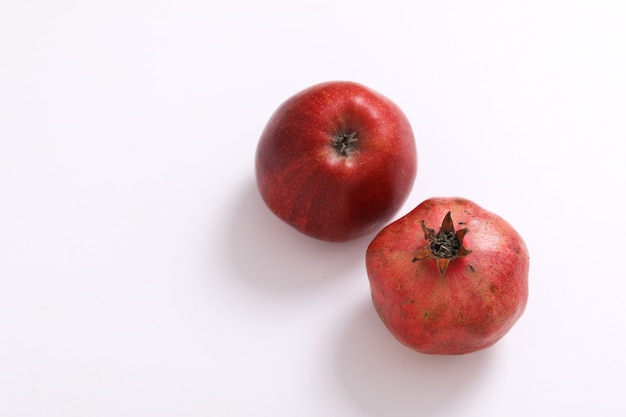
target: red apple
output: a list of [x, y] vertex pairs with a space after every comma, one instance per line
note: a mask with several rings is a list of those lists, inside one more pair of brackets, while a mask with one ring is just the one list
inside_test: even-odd
[[424, 201], [408, 214], [381, 230], [369, 245], [366, 255], [366, 267], [370, 282], [373, 303], [380, 317], [389, 330], [400, 342], [420, 352], [438, 354], [461, 354], [476, 351], [493, 345], [509, 331], [523, 313], [528, 299], [529, 255], [523, 239], [506, 220], [468, 200], [460, 198], [435, 198]]
[[409, 122], [398, 106], [382, 95], [362, 85], [351, 82], [328, 82], [313, 86], [288, 99], [272, 115], [259, 140], [256, 155], [256, 179], [262, 198], [273, 213], [299, 231], [315, 238], [330, 241], [347, 241], [376, 231], [383, 227], [399, 209], [408, 196], [416, 176], [417, 160], [414, 138]]

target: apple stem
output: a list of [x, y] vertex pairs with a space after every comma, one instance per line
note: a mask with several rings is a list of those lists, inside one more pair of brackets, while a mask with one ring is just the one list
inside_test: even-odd
[[354, 151], [355, 143], [359, 140], [356, 136], [356, 132], [344, 133], [346, 132], [335, 135], [333, 138], [333, 146], [337, 153], [342, 156], [347, 157]]

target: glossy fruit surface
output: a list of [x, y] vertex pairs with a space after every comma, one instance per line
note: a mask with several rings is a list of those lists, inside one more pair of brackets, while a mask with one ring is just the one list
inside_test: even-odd
[[301, 232], [316, 238], [329, 241], [345, 241], [377, 231], [385, 225], [404, 203], [412, 187], [416, 175], [417, 159], [414, 137], [409, 122], [398, 106], [382, 95], [360, 84], [349, 82], [329, 82], [313, 86], [295, 95], [282, 104], [271, 117], [260, 138], [256, 154], [256, 179], [262, 198], [273, 213]]
[[385, 325], [400, 342], [420, 352], [438, 354], [460, 354], [472, 352], [491, 346], [507, 333], [524, 312], [528, 296], [529, 255], [524, 241], [511, 225], [500, 217], [464, 198], [433, 198], [423, 202], [408, 214], [381, 230], [369, 245], [366, 255], [366, 264], [374, 306]]

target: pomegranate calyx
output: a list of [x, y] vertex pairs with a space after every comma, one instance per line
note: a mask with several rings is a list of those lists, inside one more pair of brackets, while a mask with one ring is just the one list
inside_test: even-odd
[[466, 228], [455, 231], [450, 210], [443, 219], [441, 227], [436, 234], [434, 229], [426, 227], [424, 220], [421, 221], [421, 225], [427, 244], [417, 252], [412, 261], [415, 262], [430, 258], [436, 260], [437, 265], [440, 276], [444, 275], [451, 261], [468, 255], [471, 251], [463, 246], [463, 240], [469, 229]]

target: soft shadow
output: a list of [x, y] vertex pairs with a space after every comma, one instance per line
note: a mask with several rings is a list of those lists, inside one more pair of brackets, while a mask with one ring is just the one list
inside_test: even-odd
[[336, 364], [339, 382], [351, 401], [366, 415], [381, 417], [430, 416], [445, 414], [446, 408], [456, 405], [466, 396], [479, 387], [480, 383], [485, 379], [493, 362], [493, 351], [489, 349], [475, 353], [457, 356], [429, 355], [416, 352], [401, 345], [387, 330], [376, 314], [373, 306], [364, 304], [347, 323], [345, 330], [339, 341]]
[[230, 261], [243, 279], [252, 284], [271, 291], [284, 292], [303, 291], [343, 277], [350, 270], [364, 261], [366, 248], [373, 236], [366, 236], [349, 242], [335, 243], [321, 241], [307, 236], [297, 231], [276, 217], [265, 205], [253, 181], [250, 181], [238, 198], [230, 218], [229, 249]]

